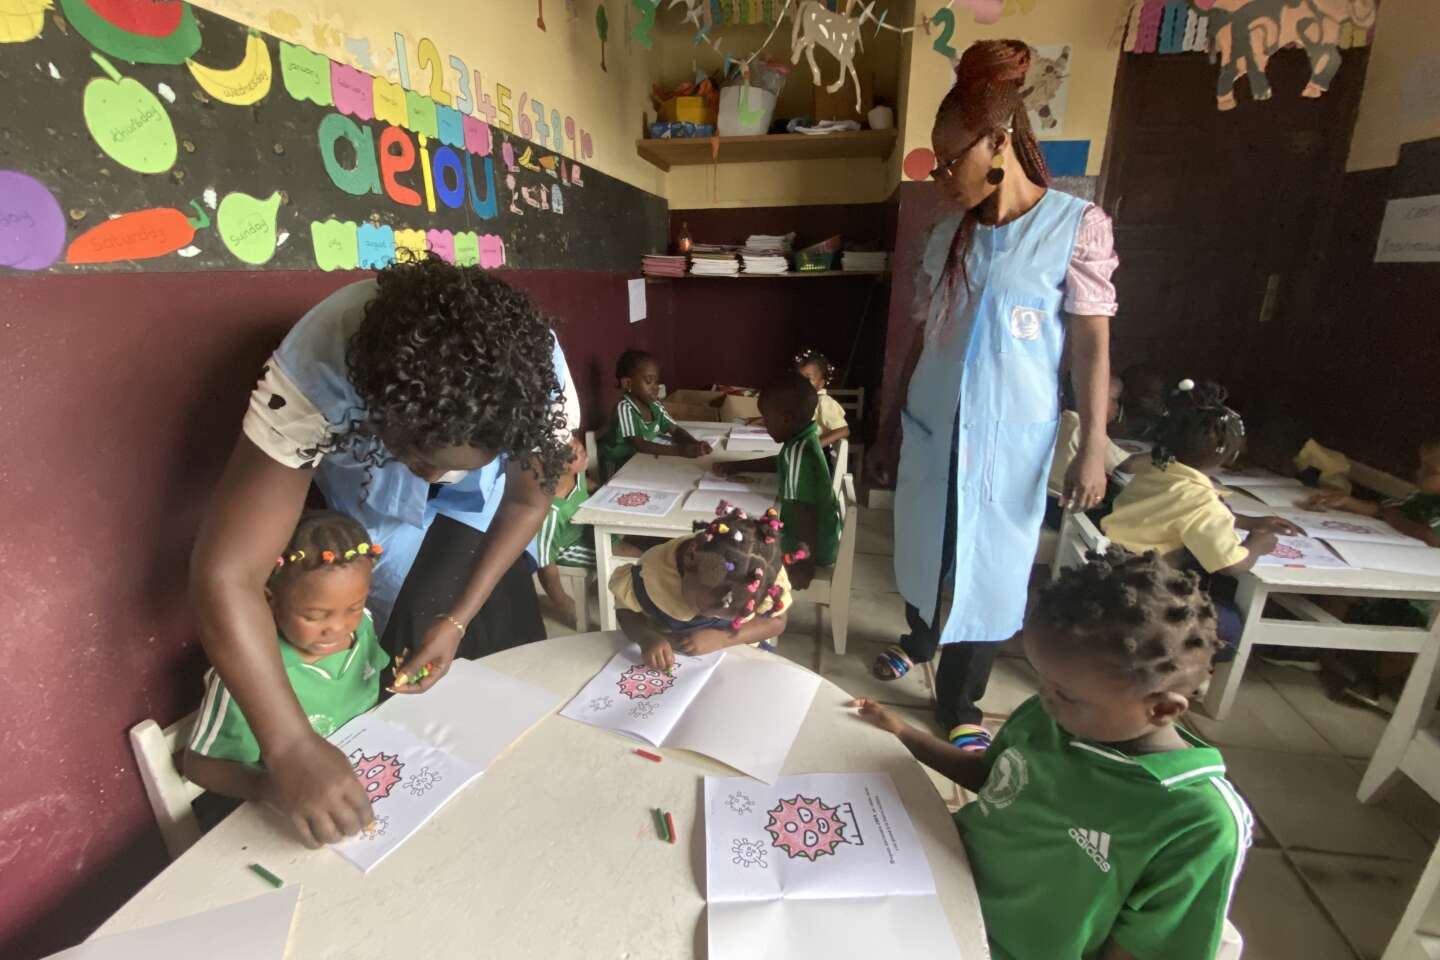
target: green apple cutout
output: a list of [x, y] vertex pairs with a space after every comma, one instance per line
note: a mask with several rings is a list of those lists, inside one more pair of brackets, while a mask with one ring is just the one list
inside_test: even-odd
[[109, 77], [93, 77], [86, 85], [83, 97], [83, 115], [88, 130], [99, 147], [116, 162], [135, 171], [148, 174], [162, 173], [172, 168], [177, 156], [177, 138], [171, 121], [159, 99], [139, 82], [131, 78], [122, 77], [109, 61], [93, 51], [91, 57]]
[[238, 191], [227, 194], [219, 203], [217, 213], [217, 227], [223, 242], [229, 251], [241, 261], [254, 265], [264, 264], [273, 257], [276, 247], [276, 225], [281, 196], [278, 191], [263, 200]]

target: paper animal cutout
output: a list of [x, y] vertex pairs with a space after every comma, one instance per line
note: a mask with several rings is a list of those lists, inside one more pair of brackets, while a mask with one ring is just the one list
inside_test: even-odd
[[803, 0], [795, 11], [792, 35], [792, 63], [797, 65], [803, 53], [809, 63], [814, 84], [822, 85], [822, 77], [813, 51], [818, 46], [830, 53], [838, 61], [840, 69], [835, 82], [825, 87], [828, 92], [834, 93], [844, 85], [847, 71], [854, 84], [856, 95], [856, 112], [860, 112], [862, 104], [860, 82], [853, 62], [855, 54], [863, 49], [861, 26], [869, 8], [857, 19], [847, 15], [858, 0], [847, 0], [843, 12], [831, 12], [817, 0]]
[[1031, 48], [1032, 62], [1022, 93], [1026, 109], [1036, 118], [1035, 133], [1040, 134], [1056, 131], [1060, 125], [1059, 109], [1054, 104], [1068, 77], [1071, 47], [1067, 44], [1057, 57], [1045, 58], [1035, 47]]

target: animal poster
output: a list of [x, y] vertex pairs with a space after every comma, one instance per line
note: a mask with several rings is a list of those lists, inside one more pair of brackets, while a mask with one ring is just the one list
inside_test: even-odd
[[707, 517], [714, 517], [723, 504], [743, 510], [753, 516], [761, 515], [768, 509], [776, 505], [776, 494], [773, 490], [769, 492], [741, 492], [709, 490], [702, 488], [689, 494], [684, 506], [685, 512], [700, 513]]
[[1032, 129], [1038, 138], [1058, 138], [1064, 134], [1063, 124], [1068, 98], [1072, 48], [1067, 44], [1031, 47], [1031, 65], [1026, 77], [1022, 92]]
[[1271, 553], [1257, 557], [1256, 567], [1281, 567], [1311, 569], [1338, 569], [1347, 568], [1351, 565], [1334, 554], [1324, 543], [1311, 537], [1280, 536], [1276, 547]]
[[[906, 952], [915, 956], [959, 958], [920, 839], [889, 775], [882, 773], [824, 773], [782, 777], [768, 787], [747, 780], [706, 777], [704, 795], [710, 960], [779, 956], [868, 957], [893, 955], [895, 930], [904, 929]], [[880, 922], [898, 916], [907, 918], [903, 927]]]
[[454, 796], [482, 773], [482, 769], [372, 714], [363, 714], [327, 738], [346, 754], [369, 798], [375, 819], [371, 829], [332, 846], [335, 851], [366, 874], [415, 833]]
[[679, 492], [669, 490], [647, 489], [606, 485], [590, 497], [584, 506], [588, 509], [627, 514], [642, 517], [656, 518], [666, 516], [679, 498]]
[[776, 473], [748, 473], [723, 476], [709, 469], [701, 478], [697, 489], [707, 491], [764, 494], [774, 495], [778, 490], [778, 479]]
[[1420, 540], [1404, 535], [1382, 520], [1344, 512], [1320, 512], [1293, 510], [1280, 512], [1281, 517], [1294, 523], [1312, 537], [1327, 541], [1348, 541], [1424, 548], [1425, 544]]
[[638, 644], [627, 644], [560, 712], [562, 716], [660, 746], [675, 747], [702, 753], [759, 780], [772, 783], [779, 775], [820, 683], [818, 676], [769, 653], [742, 648], [692, 658], [676, 653], [673, 675], [645, 666]]

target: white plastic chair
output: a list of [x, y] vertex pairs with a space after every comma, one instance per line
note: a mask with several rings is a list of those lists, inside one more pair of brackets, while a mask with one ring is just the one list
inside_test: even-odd
[[596, 433], [593, 429], [584, 433], [584, 443], [588, 461], [586, 475], [598, 485], [603, 481], [600, 475], [600, 466]]
[[[834, 388], [828, 390], [829, 395], [838, 403], [845, 412], [853, 434], [863, 422], [865, 402], [865, 390], [862, 386], [855, 388]], [[856, 476], [863, 476], [863, 462], [864, 444], [852, 439], [849, 448], [849, 459], [837, 459], [837, 463], [845, 463], [847, 467], [841, 473], [848, 472]]]
[[810, 601], [820, 606], [828, 607], [833, 645], [837, 655], [845, 654], [848, 632], [848, 617], [851, 585], [854, 573], [854, 561], [858, 531], [858, 506], [853, 475], [847, 474], [842, 478], [841, 489], [842, 528], [835, 566], [818, 569], [810, 585], [804, 591], [795, 591], [793, 599]]
[[1228, 918], [1224, 922], [1221, 941], [1216, 953], [1216, 960], [1241, 960], [1244, 946], [1243, 936]]
[[185, 778], [176, 763], [176, 756], [184, 747], [191, 733], [198, 711], [163, 729], [152, 719], [147, 719], [130, 728], [129, 736], [148, 799], [167, 850], [173, 861], [200, 839], [201, 833], [193, 808], [193, 801], [204, 793], [203, 789]]
[[832, 469], [832, 489], [838, 498], [841, 494], [842, 479], [850, 472], [847, 468], [850, 445], [848, 439], [841, 439], [837, 446], [835, 463]]
[[1052, 580], [1057, 579], [1064, 568], [1085, 564], [1088, 553], [1092, 551], [1102, 553], [1109, 549], [1110, 542], [1086, 515], [1065, 509], [1051, 567]]
[[[574, 602], [576, 615], [576, 633], [588, 633], [590, 625], [588, 603], [596, 576], [595, 570], [587, 567], [557, 565], [559, 577], [566, 592]], [[537, 573], [533, 578], [538, 597], [546, 597]]]

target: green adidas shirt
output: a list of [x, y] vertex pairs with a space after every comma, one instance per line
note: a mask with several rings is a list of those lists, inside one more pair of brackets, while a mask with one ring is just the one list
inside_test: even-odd
[[812, 422], [797, 435], [784, 443], [777, 459], [777, 470], [780, 492], [782, 520], [786, 524], [782, 532], [782, 545], [786, 551], [793, 551], [800, 542], [800, 534], [786, 513], [793, 513], [795, 504], [811, 504], [816, 510], [816, 542], [809, 544], [817, 565], [832, 566], [837, 558], [841, 524], [839, 502], [834, 492], [829, 465], [820, 446], [818, 425]]
[[[297, 650], [280, 637], [281, 658], [289, 681], [314, 731], [325, 737], [378, 703], [380, 673], [390, 662], [379, 644], [370, 614], [366, 611], [355, 633], [355, 641], [349, 649], [332, 654], [312, 664], [306, 663]], [[206, 691], [189, 744], [191, 751], [213, 758], [255, 764], [261, 763], [260, 748], [246, 719], [213, 667], [206, 675]]]
[[1182, 730], [1192, 748], [1133, 757], [1069, 734], [1048, 717], [1038, 697], [1029, 699], [1009, 717], [986, 754], [987, 778], [978, 798], [955, 815], [970, 861], [995, 960], [1097, 958], [1110, 938], [1139, 960], [1213, 960], [1251, 836], [1253, 817], [1226, 777], [1220, 753]]
[[[593, 548], [590, 543], [592, 532], [588, 526], [573, 524], [573, 516], [589, 497], [583, 477], [577, 477], [574, 489], [568, 496], [554, 498], [535, 540], [534, 553], [538, 565], [543, 567], [558, 563], [594, 566]], [[582, 562], [588, 556], [588, 563]]]
[[626, 463], [634, 454], [635, 450], [632, 440], [637, 439], [652, 442], [670, 433], [675, 427], [675, 423], [659, 402], [651, 403], [648, 409], [652, 419], [644, 419], [641, 405], [626, 393], [617, 405], [613, 419], [600, 443], [599, 453], [607, 477]]

